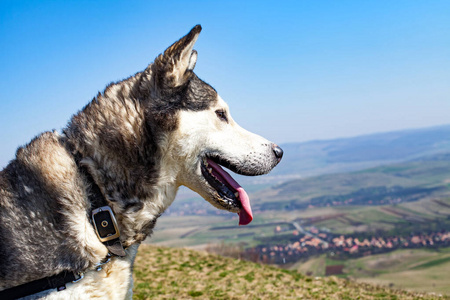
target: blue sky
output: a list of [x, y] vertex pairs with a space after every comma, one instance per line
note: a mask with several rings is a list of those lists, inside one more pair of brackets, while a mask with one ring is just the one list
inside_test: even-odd
[[12, 158], [17, 147], [26, 143], [41, 131], [63, 128], [71, 116], [85, 105], [110, 82], [120, 80], [142, 70], [163, 50], [198, 23], [204, 27], [196, 46], [199, 54], [196, 70], [198, 76], [213, 85], [230, 106], [232, 115], [241, 125], [278, 143], [342, 137], [402, 129], [450, 124], [450, 1], [173, 1], [2, 1], [0, 5], [0, 140], [0, 167]]

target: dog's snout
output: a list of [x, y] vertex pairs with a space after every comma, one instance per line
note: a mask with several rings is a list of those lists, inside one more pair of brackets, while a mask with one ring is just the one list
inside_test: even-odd
[[273, 151], [275, 155], [278, 160], [282, 160], [281, 159], [283, 155], [283, 151], [278, 145], [274, 144], [272, 146]]

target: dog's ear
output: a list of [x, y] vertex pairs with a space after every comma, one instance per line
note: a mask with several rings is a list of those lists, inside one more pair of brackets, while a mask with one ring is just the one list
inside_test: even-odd
[[196, 41], [202, 29], [200, 25], [197, 25], [186, 35], [166, 49], [163, 54], [159, 55], [155, 60], [153, 67], [154, 74], [157, 81], [157, 85], [162, 89], [180, 86], [186, 83], [191, 75], [196, 63], [197, 57], [197, 52], [193, 48]]

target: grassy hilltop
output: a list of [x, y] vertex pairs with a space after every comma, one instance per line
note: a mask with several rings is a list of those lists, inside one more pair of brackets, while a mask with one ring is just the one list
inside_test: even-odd
[[177, 249], [142, 245], [136, 258], [134, 276], [135, 280], [134, 289], [134, 299], [450, 299], [446, 297], [440, 297], [436, 295], [413, 293], [385, 288], [367, 284], [348, 281], [334, 277], [308, 277], [296, 272], [234, 259], [222, 257], [186, 249]]

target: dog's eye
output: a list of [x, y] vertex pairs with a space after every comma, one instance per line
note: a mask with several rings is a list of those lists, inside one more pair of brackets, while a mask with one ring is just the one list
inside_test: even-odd
[[228, 121], [226, 113], [224, 110], [220, 109], [221, 110], [216, 110], [215, 112], [218, 118], [223, 121], [228, 123]]

